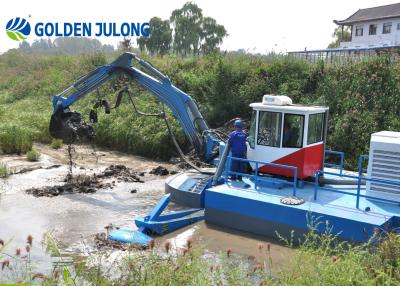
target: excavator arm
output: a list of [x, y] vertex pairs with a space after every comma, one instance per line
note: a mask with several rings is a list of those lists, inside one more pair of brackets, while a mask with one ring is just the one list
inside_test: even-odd
[[[54, 110], [50, 124], [50, 133], [53, 137], [62, 139], [66, 141], [73, 141], [74, 138], [81, 137], [90, 137], [94, 136], [94, 131], [92, 127], [82, 122], [75, 113], [70, 111], [69, 107], [77, 101], [117, 75], [124, 74], [150, 92], [168, 107], [176, 118], [190, 142], [194, 147], [198, 155], [199, 155], [207, 161], [211, 160], [213, 156], [213, 147], [220, 142], [212, 134], [206, 122], [200, 112], [194, 100], [188, 95], [173, 85], [168, 78], [149, 63], [139, 58], [134, 53], [125, 53], [112, 63], [98, 68], [81, 78], [74, 84], [53, 98], [53, 104]], [[74, 129], [64, 123], [68, 121], [77, 123], [78, 128]], [[139, 64], [146, 72], [140, 70], [132, 65], [133, 61]]]

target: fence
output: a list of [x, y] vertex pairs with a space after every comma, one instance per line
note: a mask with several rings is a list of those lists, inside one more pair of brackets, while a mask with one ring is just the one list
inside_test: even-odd
[[311, 63], [317, 63], [320, 61], [333, 64], [336, 63], [344, 63], [350, 61], [356, 61], [356, 62], [369, 59], [369, 58], [379, 56], [387, 56], [392, 61], [398, 60], [400, 56], [400, 46], [385, 46], [381, 47], [377, 47], [352, 49], [346, 48], [329, 49], [304, 51], [300, 51], [288, 52], [288, 56], [292, 58], [305, 60]]

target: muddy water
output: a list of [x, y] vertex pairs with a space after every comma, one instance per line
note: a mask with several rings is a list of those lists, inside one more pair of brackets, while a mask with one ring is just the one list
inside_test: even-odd
[[[82, 251], [82, 241], [89, 243], [93, 240], [94, 234], [105, 231], [104, 227], [109, 224], [123, 228], [135, 228], [134, 217], [147, 215], [159, 199], [164, 193], [164, 182], [166, 177], [150, 175], [148, 171], [157, 166], [162, 165], [172, 170], [174, 166], [112, 151], [94, 150], [89, 146], [78, 146], [74, 155], [75, 165], [73, 169], [74, 174], [89, 174], [99, 173], [111, 164], [122, 164], [133, 169], [138, 172], [145, 172], [143, 179], [145, 183], [131, 182], [115, 182], [115, 187], [98, 191], [92, 194], [66, 194], [55, 197], [36, 197], [26, 194], [24, 190], [34, 187], [62, 184], [65, 177], [68, 172], [68, 160], [66, 147], [59, 150], [54, 150], [42, 145], [35, 146], [42, 154], [40, 162], [30, 163], [20, 156], [1, 156], [0, 161], [4, 162], [17, 172], [24, 169], [29, 171], [14, 175], [6, 179], [0, 179], [0, 238], [11, 241], [6, 249], [12, 254], [16, 247], [24, 248], [26, 243], [26, 235], [31, 234], [34, 238], [32, 257], [38, 270], [49, 271], [52, 267], [50, 255], [46, 255], [40, 242], [44, 233], [51, 231], [64, 250]], [[272, 241], [266, 241], [261, 238], [206, 225], [203, 221], [160, 238], [156, 239], [156, 244], [161, 245], [168, 239], [177, 247], [184, 247], [188, 238], [202, 246], [209, 252], [225, 252], [228, 248], [234, 253], [241, 254], [244, 258], [251, 256], [262, 258], [258, 246], [260, 242], [271, 243], [271, 255], [273, 262], [273, 270], [278, 271], [283, 268], [293, 251]], [[168, 209], [173, 210], [181, 208], [172, 204]], [[112, 183], [113, 178], [107, 180]], [[130, 190], [137, 190], [133, 194]]]

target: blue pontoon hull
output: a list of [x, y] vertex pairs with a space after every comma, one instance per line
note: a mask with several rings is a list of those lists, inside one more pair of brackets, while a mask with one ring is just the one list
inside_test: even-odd
[[[357, 193], [357, 185], [346, 185], [341, 184], [325, 186], [334, 190], [344, 190], [350, 194], [337, 193], [319, 190], [318, 198], [314, 201], [314, 194], [315, 188], [314, 183], [306, 183], [303, 188], [298, 188], [296, 195], [304, 199], [304, 203], [300, 205], [288, 205], [281, 203], [281, 199], [292, 195], [292, 187], [274, 188], [260, 183], [256, 186], [249, 180], [244, 180], [249, 186], [242, 182], [234, 182], [228, 181], [224, 184], [213, 187], [205, 187], [201, 192], [194, 195], [186, 187], [194, 184], [185, 184], [184, 174], [170, 178], [167, 182], [167, 191], [171, 191], [170, 185], [174, 185], [174, 197], [181, 201], [188, 201], [190, 206], [197, 205], [205, 208], [205, 221], [209, 223], [238, 230], [276, 238], [278, 233], [287, 238], [294, 232], [297, 237], [309, 231], [310, 226], [316, 227], [319, 232], [323, 232], [327, 230], [343, 239], [363, 242], [369, 240], [376, 231], [390, 231], [400, 227], [400, 208], [399, 204], [371, 200], [361, 197], [359, 201], [359, 208], [356, 208], [355, 194]], [[365, 186], [362, 186], [360, 191], [361, 195], [365, 194]], [[180, 181], [178, 185], [174, 180]]]

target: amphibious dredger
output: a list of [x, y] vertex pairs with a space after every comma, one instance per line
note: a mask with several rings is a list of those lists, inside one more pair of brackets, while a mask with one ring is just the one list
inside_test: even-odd
[[[53, 137], [69, 142], [83, 141], [94, 137], [94, 127], [83, 122], [78, 113], [68, 110], [71, 105], [113, 77], [123, 75], [149, 91], [170, 109], [199, 156], [205, 161], [213, 164], [215, 168], [203, 169], [195, 168], [169, 177], [166, 182], [166, 194], [147, 217], [136, 219], [137, 230], [119, 230], [110, 234], [110, 239], [131, 243], [146, 245], [153, 235], [161, 235], [202, 219], [208, 223], [266, 236], [301, 234], [309, 231], [310, 227], [320, 232], [329, 232], [343, 239], [355, 241], [366, 241], [379, 234], [397, 230], [400, 225], [400, 132], [381, 131], [371, 135], [369, 155], [360, 154], [358, 172], [343, 170], [344, 153], [325, 149], [328, 121], [328, 107], [296, 105], [286, 96], [264, 95], [259, 102], [250, 104], [253, 111], [247, 143], [247, 160], [230, 156], [230, 146], [225, 144], [214, 130], [209, 128], [193, 99], [188, 95], [174, 86], [168, 78], [149, 63], [130, 53], [125, 53], [112, 63], [98, 68], [82, 78], [53, 99], [54, 112], [51, 119], [50, 132]], [[193, 209], [162, 215], [170, 200]], [[90, 114], [91, 123], [97, 121], [96, 108], [103, 107], [108, 114], [111, 108], [105, 100], [98, 100]], [[230, 166], [235, 159], [250, 165], [246, 173], [232, 172]], [[141, 114], [136, 108], [134, 98], [127, 87], [117, 92], [116, 108], [120, 104], [122, 96], [126, 93], [135, 110]], [[166, 125], [179, 152], [185, 158], [172, 134], [165, 113], [161, 112], [158, 116], [165, 120]], [[235, 181], [230, 179], [231, 175], [241, 175], [243, 180]], [[287, 129], [290, 125], [290, 141]], [[140, 69], [132, 64], [140, 65]]]

